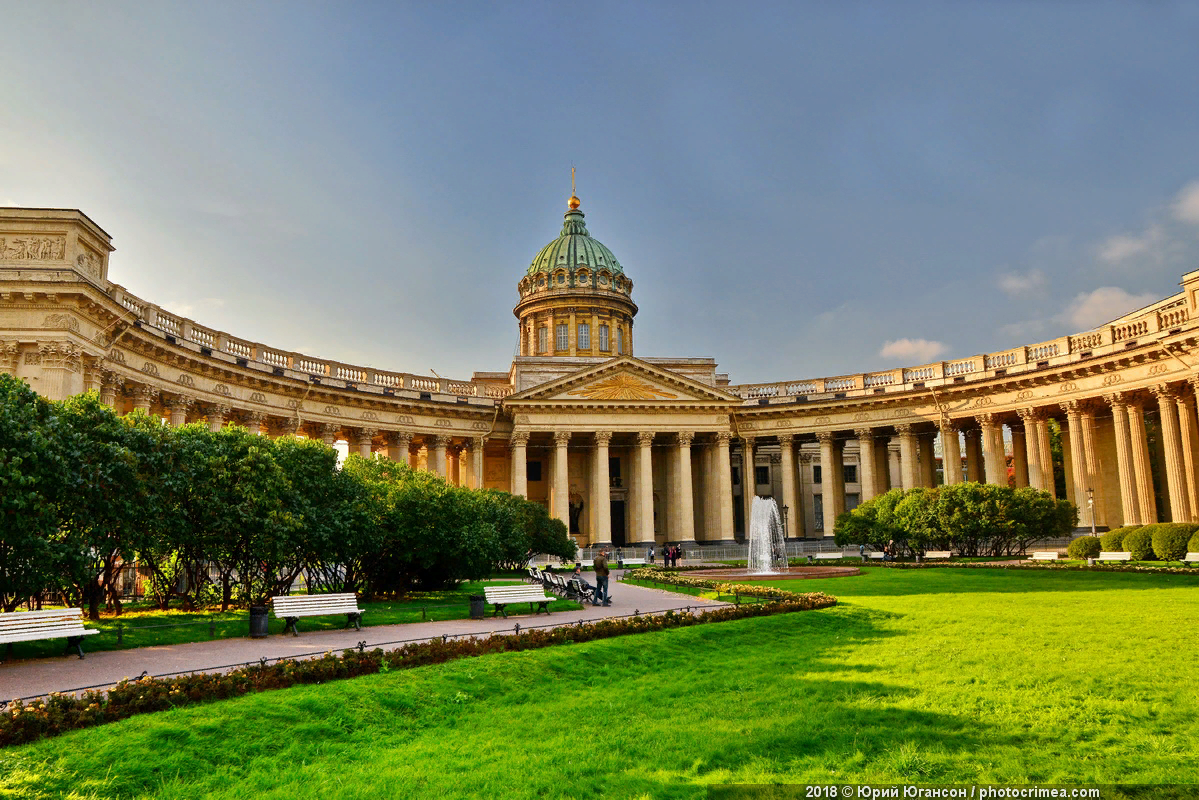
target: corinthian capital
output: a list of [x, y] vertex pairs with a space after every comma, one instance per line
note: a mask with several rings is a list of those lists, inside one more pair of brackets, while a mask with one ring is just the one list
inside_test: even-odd
[[613, 435], [611, 431], [596, 431], [594, 434], [594, 441], [597, 446], [608, 446]]
[[694, 439], [694, 432], [678, 432], [676, 435], [676, 442], [679, 447], [689, 447]]
[[[652, 446], [655, 437], [655, 433], [651, 431], [639, 431], [636, 436], [638, 445], [642, 447]], [[726, 435], [726, 443], [727, 441], [727, 433]]]
[[529, 431], [514, 431], [510, 435], [509, 442], [510, 447], [525, 447], [529, 440]]
[[554, 433], [554, 442], [557, 447], [564, 447], [569, 444], [571, 437], [571, 432], [567, 431], [558, 431]]

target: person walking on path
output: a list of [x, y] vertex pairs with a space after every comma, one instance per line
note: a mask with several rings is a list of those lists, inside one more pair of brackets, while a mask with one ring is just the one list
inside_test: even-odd
[[605, 606], [611, 606], [609, 590], [609, 569], [607, 561], [607, 554], [606, 550], [601, 550], [596, 556], [594, 560], [594, 569], [596, 577], [597, 587], [597, 600]]

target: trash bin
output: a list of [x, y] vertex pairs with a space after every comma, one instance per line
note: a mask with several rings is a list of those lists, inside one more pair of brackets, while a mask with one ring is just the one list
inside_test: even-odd
[[1095, 559], [1093, 558], [1088, 558], [1087, 561], [1087, 565], [1090, 566], [1094, 566], [1095, 564]]
[[266, 606], [250, 606], [250, 638], [266, 638], [268, 635], [268, 610]]
[[483, 619], [485, 616], [485, 604], [486, 602], [485, 595], [469, 595], [470, 607], [470, 619]]

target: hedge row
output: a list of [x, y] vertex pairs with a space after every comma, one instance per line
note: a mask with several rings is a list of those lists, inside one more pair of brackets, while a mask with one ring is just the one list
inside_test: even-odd
[[0, 611], [12, 611], [29, 598], [62, 592], [70, 603], [86, 606], [93, 620], [105, 602], [120, 612], [120, 573], [133, 562], [161, 608], [175, 601], [188, 610], [216, 603], [254, 605], [287, 591], [302, 572], [314, 590], [368, 594], [439, 588], [523, 564], [532, 552], [572, 558], [577, 551], [562, 521], [551, 519], [544, 506], [505, 492], [459, 488], [427, 472], [381, 458], [350, 457], [341, 469], [335, 450], [318, 441], [288, 436], [272, 439], [233, 425], [214, 432], [203, 422], [173, 428], [142, 412], [119, 416], [91, 391], [54, 404], [11, 375], [0, 374]]
[[145, 678], [123, 682], [107, 692], [89, 691], [78, 697], [59, 693], [28, 704], [16, 700], [0, 716], [0, 747], [16, 745], [142, 714], [303, 684], [311, 684], [442, 663], [492, 653], [528, 650], [704, 624], [795, 612], [836, 605], [836, 598], [820, 593], [805, 595], [786, 593], [792, 596], [781, 602], [722, 607], [696, 615], [668, 612], [659, 616], [643, 616], [479, 638], [445, 640], [438, 638], [388, 651], [377, 649], [367, 652], [346, 649], [340, 656], [329, 653], [316, 659], [252, 665], [224, 673], [201, 673], [171, 678]]
[[1199, 552], [1199, 523], [1156, 523], [1143, 526], [1126, 526], [1114, 529], [1100, 536], [1099, 540], [1103, 551], [1123, 551], [1130, 552], [1134, 561], [1160, 560], [1165, 561], [1181, 561], [1188, 552]]

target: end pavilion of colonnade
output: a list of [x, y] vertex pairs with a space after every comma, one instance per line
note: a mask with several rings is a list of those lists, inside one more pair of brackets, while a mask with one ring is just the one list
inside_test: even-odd
[[[582, 544], [727, 543], [743, 536], [750, 494], [775, 497], [784, 508], [789, 538], [831, 537], [836, 515], [892, 487], [908, 488], [969, 480], [1030, 486], [1056, 493], [1059, 482], [1079, 508], [1083, 528], [1167, 521], [1199, 521], [1199, 429], [1195, 391], [1199, 381], [1199, 271], [1182, 275], [1181, 292], [1093, 330], [1013, 349], [891, 370], [757, 384], [733, 384], [712, 359], [635, 357], [633, 283], [611, 251], [589, 235], [577, 197], [571, 196], [560, 235], [541, 250], [518, 280], [517, 329], [519, 352], [507, 371], [477, 372], [469, 379], [451, 380], [338, 362], [237, 337], [171, 313], [109, 280], [110, 236], [81, 211], [0, 208], [0, 367], [52, 400], [92, 389], [122, 414], [139, 408], [177, 425], [203, 420], [214, 429], [235, 422], [263, 435], [300, 435], [409, 463], [464, 486], [502, 489], [545, 503]], [[1058, 475], [1051, 454], [1051, 420], [1060, 429], [1064, 455]]]

